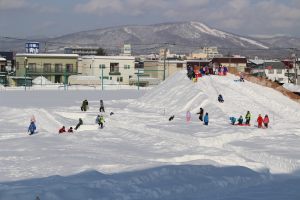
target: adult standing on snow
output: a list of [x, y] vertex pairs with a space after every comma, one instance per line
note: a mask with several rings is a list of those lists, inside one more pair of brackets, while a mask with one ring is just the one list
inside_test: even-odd
[[258, 124], [258, 128], [262, 128], [263, 119], [261, 115], [260, 113], [257, 119]]
[[203, 116], [204, 112], [203, 108], [200, 108], [200, 109], [199, 113], [196, 114], [199, 114], [199, 120], [202, 121], [203, 121]]
[[101, 111], [105, 112], [104, 107], [104, 105], [103, 100], [100, 100], [100, 105], [99, 112], [103, 112]]
[[245, 118], [246, 120], [246, 125], [249, 125], [250, 124], [251, 116], [250, 111], [247, 111]]
[[29, 127], [28, 128], [28, 132], [30, 132], [29, 136], [30, 135], [34, 134], [34, 133], [36, 129], [36, 127], [35, 122], [31, 121]]
[[269, 120], [268, 114], [267, 116], [266, 114], [263, 120], [264, 125], [267, 129], [268, 128]]
[[81, 110], [82, 111], [87, 111], [88, 107], [88, 102], [86, 98], [82, 103]]
[[75, 128], [76, 131], [83, 123], [82, 119], [80, 118], [79, 117], [79, 121]]
[[208, 113], [206, 113], [204, 117], [204, 125], [208, 125], [209, 121]]

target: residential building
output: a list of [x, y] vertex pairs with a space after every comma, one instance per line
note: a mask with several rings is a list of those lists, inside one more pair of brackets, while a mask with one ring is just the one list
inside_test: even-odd
[[222, 57], [222, 54], [219, 53], [218, 48], [219, 47], [205, 47], [204, 46], [203, 51], [207, 56], [207, 59], [211, 59], [217, 57]]
[[207, 59], [208, 57], [207, 53], [205, 53], [203, 49], [198, 49], [200, 50], [196, 50], [191, 53], [188, 57], [188, 59]]
[[222, 54], [219, 53], [218, 48], [219, 47], [204, 47], [204, 48], [193, 51], [188, 57], [188, 59], [198, 59], [198, 60], [200, 59], [207, 60], [217, 57], [222, 57]]
[[78, 54], [16, 54], [16, 77], [25, 77], [25, 75], [33, 79], [39, 76], [43, 76], [50, 81], [54, 83], [63, 83], [68, 82], [68, 76], [78, 74]]
[[64, 53], [67, 54], [78, 54], [80, 56], [97, 55], [97, 50], [100, 48], [94, 47], [68, 47], [64, 49]]
[[7, 68], [5, 69], [2, 68], [1, 71], [7, 71], [9, 72], [14, 71], [15, 64], [14, 57], [14, 53], [12, 52], [0, 52], [0, 57], [5, 58], [6, 60], [5, 66], [7, 66]]
[[[165, 80], [163, 79], [173, 75], [174, 74], [178, 71], [180, 71], [184, 69], [186, 69], [187, 63], [186, 65], [186, 61], [180, 60], [165, 60], [165, 63], [164, 60], [148, 60], [144, 61], [144, 73], [149, 75], [152, 78], [156, 78], [160, 80]], [[165, 74], [164, 71], [164, 67], [165, 69]]]
[[0, 57], [0, 84], [2, 85], [6, 85], [7, 83], [7, 76], [6, 63], [6, 59], [2, 57]]
[[188, 67], [189, 66], [191, 67], [195, 70], [199, 70], [200, 68], [201, 67], [210, 66], [210, 64], [211, 60], [203, 60], [191, 59], [193, 60], [187, 60], [186, 62]]
[[212, 61], [211, 61], [214, 66], [225, 66], [227, 67], [229, 72], [232, 73], [246, 72], [245, 71], [245, 70], [247, 66], [247, 59], [244, 57], [219, 57], [217, 58], [213, 58]]
[[107, 80], [121, 84], [129, 84], [129, 79], [133, 77], [135, 74], [135, 57], [129, 56], [83, 56], [80, 64], [82, 72], [82, 75], [99, 77], [100, 81], [102, 79]]
[[295, 81], [294, 79], [295, 75], [295, 71], [292, 65], [289, 68], [289, 64], [285, 61], [275, 61], [271, 62], [264, 62], [265, 72], [267, 78], [273, 81], [277, 81], [281, 83], [294, 83]]

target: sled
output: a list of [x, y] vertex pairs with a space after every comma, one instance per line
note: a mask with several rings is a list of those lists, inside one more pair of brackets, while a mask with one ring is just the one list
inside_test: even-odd
[[38, 131], [35, 131], [35, 132], [31, 134], [30, 132], [28, 135], [34, 135], [38, 133]]

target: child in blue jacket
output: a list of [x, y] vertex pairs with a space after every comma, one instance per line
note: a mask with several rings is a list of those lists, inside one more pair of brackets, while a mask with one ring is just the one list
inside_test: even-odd
[[204, 125], [208, 125], [209, 120], [208, 113], [206, 113], [204, 117]]
[[34, 122], [35, 121], [31, 121], [31, 122], [28, 128], [28, 132], [30, 132], [30, 134], [29, 135], [35, 134], [34, 133], [36, 129], [36, 126]]

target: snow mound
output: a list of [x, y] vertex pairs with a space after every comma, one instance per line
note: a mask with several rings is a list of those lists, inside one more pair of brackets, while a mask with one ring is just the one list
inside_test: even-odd
[[42, 76], [40, 76], [38, 77], [34, 79], [33, 79], [32, 83], [36, 85], [51, 85], [55, 83], [53, 83], [44, 77]]
[[300, 93], [300, 85], [296, 85], [291, 83], [287, 83], [283, 85], [283, 87], [290, 91], [295, 92], [296, 92]]

